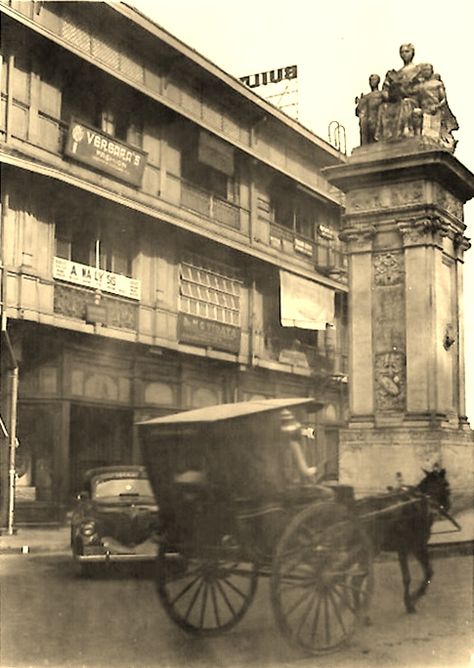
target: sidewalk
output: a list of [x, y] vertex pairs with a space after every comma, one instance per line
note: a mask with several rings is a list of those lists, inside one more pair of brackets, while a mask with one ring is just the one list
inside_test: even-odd
[[[53, 527], [27, 527], [19, 526], [13, 535], [0, 534], [0, 554], [17, 553], [27, 553], [70, 552], [70, 531], [69, 526]], [[469, 543], [474, 541], [474, 509], [467, 509], [458, 514], [455, 519], [461, 526], [461, 531], [457, 530], [449, 520], [437, 521], [433, 526], [430, 545], [437, 550], [448, 551], [464, 545], [464, 548], [469, 548]]]
[[31, 553], [66, 552], [70, 550], [70, 530], [69, 526], [50, 527], [36, 527], [20, 526], [15, 528], [15, 532], [12, 536], [5, 533], [0, 535], [0, 554], [15, 553], [22, 553], [26, 554]]

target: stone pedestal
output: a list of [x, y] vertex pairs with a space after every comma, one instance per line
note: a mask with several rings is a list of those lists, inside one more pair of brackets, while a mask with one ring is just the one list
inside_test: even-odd
[[359, 495], [379, 492], [395, 482], [395, 473], [400, 470], [406, 483], [416, 483], [422, 476], [421, 467], [429, 467], [436, 461], [446, 467], [458, 506], [472, 496], [474, 438], [465, 415], [463, 329], [463, 254], [470, 246], [464, 234], [463, 204], [474, 195], [474, 176], [452, 154], [425, 144], [420, 137], [389, 143], [370, 144], [355, 150], [345, 165], [325, 169], [326, 177], [346, 194], [346, 211], [342, 237], [347, 243], [349, 257], [350, 313], [350, 417], [348, 425], [340, 434], [340, 481], [354, 486]]

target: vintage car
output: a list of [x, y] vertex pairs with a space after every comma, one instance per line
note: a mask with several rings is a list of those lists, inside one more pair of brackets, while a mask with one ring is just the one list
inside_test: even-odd
[[85, 473], [83, 491], [78, 495], [77, 505], [72, 514], [71, 521], [71, 550], [80, 574], [89, 574], [98, 564], [107, 564], [113, 561], [145, 561], [155, 559], [157, 553], [158, 507], [144, 468], [137, 465], [98, 467]]

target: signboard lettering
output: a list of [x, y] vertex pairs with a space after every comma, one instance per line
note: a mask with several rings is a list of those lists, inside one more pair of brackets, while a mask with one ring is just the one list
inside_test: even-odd
[[319, 225], [318, 226], [318, 234], [325, 239], [332, 240], [336, 239], [335, 238], [335, 231], [331, 228], [327, 226], [321, 224]]
[[220, 350], [236, 353], [240, 352], [240, 345], [241, 329], [238, 327], [184, 313], [178, 313], [178, 341], [207, 346]]
[[240, 81], [249, 87], [254, 88], [271, 83], [279, 83], [284, 80], [297, 79], [297, 65], [292, 65], [277, 69], [245, 76], [240, 78]]
[[314, 255], [313, 254], [313, 245], [310, 243], [300, 239], [296, 238], [294, 240], [294, 246], [295, 250], [301, 253], [310, 256]]
[[72, 119], [66, 141], [65, 154], [73, 159], [86, 164], [107, 173], [131, 184], [137, 186], [141, 185], [144, 168], [146, 163], [147, 153], [135, 147], [131, 146], [76, 119]]
[[65, 258], [54, 257], [53, 262], [53, 278], [76, 284], [81, 286], [95, 289], [136, 300], [140, 300], [140, 281], [129, 277], [99, 269], [90, 266], [64, 259]]

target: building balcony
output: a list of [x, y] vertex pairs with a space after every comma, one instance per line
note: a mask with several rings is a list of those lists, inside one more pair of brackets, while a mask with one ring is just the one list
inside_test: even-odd
[[305, 369], [315, 376], [327, 379], [337, 375], [347, 375], [348, 367], [348, 361], [347, 354], [343, 351], [330, 346], [322, 347], [305, 344], [295, 340], [291, 341], [286, 337], [272, 336], [265, 336], [264, 347], [262, 353], [263, 358], [298, 368]]
[[270, 228], [270, 245], [278, 250], [307, 259], [318, 272], [347, 283], [347, 254], [339, 244], [337, 238], [337, 231], [331, 231], [331, 236], [326, 233], [326, 238], [320, 237], [312, 239], [282, 225], [271, 223]]
[[137, 330], [138, 322], [138, 305], [123, 299], [98, 294], [96, 290], [68, 286], [57, 282], [54, 288], [54, 313], [74, 318], [93, 324], [101, 324], [111, 327], [122, 329]]
[[63, 315], [94, 323], [98, 323], [113, 327], [136, 330], [138, 319], [138, 304], [140, 297], [140, 281], [61, 258], [55, 256], [53, 260], [54, 296], [54, 312]]
[[181, 181], [181, 206], [213, 219], [222, 224], [236, 229], [240, 229], [240, 207], [218, 197], [212, 193], [197, 187], [186, 181]]

